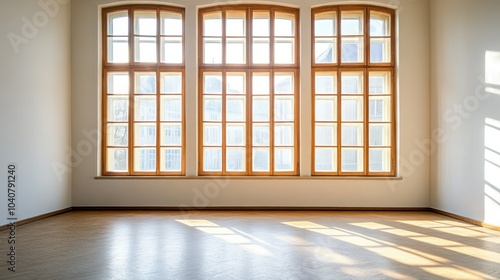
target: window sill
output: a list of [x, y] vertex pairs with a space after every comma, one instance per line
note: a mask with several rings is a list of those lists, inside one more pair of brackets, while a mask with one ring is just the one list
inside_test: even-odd
[[330, 180], [341, 181], [364, 180], [370, 180], [379, 181], [383, 180], [394, 181], [402, 181], [403, 177], [398, 176], [394, 177], [382, 176], [371, 176], [373, 177], [365, 176], [97, 176], [93, 178], [96, 180], [212, 180], [216, 179], [223, 180], [227, 179], [234, 180], [303, 180], [307, 181], [312, 180]]

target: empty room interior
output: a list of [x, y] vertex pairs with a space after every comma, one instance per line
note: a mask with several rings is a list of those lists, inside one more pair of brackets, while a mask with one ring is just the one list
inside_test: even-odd
[[0, 263], [0, 279], [471, 279], [500, 279], [500, 35], [500, 0], [376, 0], [358, 1], [318, 0], [275, 0], [271, 1], [179, 0], [135, 1], [109, 0], [1, 0], [0, 5]]

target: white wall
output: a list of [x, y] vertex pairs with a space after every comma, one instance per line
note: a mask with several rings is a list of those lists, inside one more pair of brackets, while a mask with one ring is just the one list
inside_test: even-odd
[[442, 0], [431, 1], [432, 83], [432, 131], [442, 130], [442, 137], [438, 137], [432, 142], [437, 143], [437, 149], [432, 155], [431, 173], [432, 195], [432, 207], [494, 225], [500, 226], [500, 65], [500, 37], [498, 36], [500, 1], [494, 0]]
[[66, 147], [70, 148], [70, 4], [62, 4], [55, 2], [50, 6], [39, 5], [38, 0], [3, 0], [0, 5], [0, 148], [0, 194], [1, 224], [6, 223], [5, 216], [7, 208], [7, 163], [14, 162], [18, 164], [17, 191], [18, 199], [17, 203], [18, 219], [24, 219], [63, 209], [71, 206], [71, 180], [70, 173], [56, 172], [52, 167], [53, 163], [65, 163], [67, 156]]
[[[310, 9], [312, 5], [339, 2], [335, 1], [322, 1], [282, 0], [274, 2], [294, 5], [301, 8], [301, 58], [301, 131], [301, 171], [302, 177], [298, 178], [253, 180], [232, 178], [219, 181], [208, 178], [184, 179], [95, 179], [99, 169], [99, 150], [98, 137], [100, 104], [99, 79], [99, 5], [114, 2], [103, 0], [72, 0], [72, 144], [77, 156], [74, 160], [72, 201], [74, 206], [180, 206], [184, 205], [205, 206], [313, 206], [340, 207], [429, 207], [429, 156], [420, 150], [414, 139], [428, 139], [430, 127], [429, 110], [430, 87], [429, 0], [381, 0], [376, 2], [394, 5], [398, 8], [400, 35], [398, 40], [400, 61], [399, 66], [400, 92], [399, 97], [400, 115], [399, 124], [400, 140], [399, 151], [404, 163], [401, 167], [402, 180], [364, 180], [310, 179], [310, 111], [311, 106], [310, 91]], [[186, 58], [187, 94], [187, 143], [188, 175], [196, 176], [196, 106], [196, 57], [189, 54]], [[212, 4], [216, 2], [212, 0], [193, 0], [189, 1], [171, 0], [186, 7], [186, 33], [195, 34], [197, 5]], [[196, 53], [196, 36], [186, 36], [187, 53]], [[350, 3], [358, 3], [354, 1], [343, 1]]]

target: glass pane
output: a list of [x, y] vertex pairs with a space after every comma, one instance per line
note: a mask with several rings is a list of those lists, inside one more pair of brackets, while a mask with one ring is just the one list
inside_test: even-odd
[[268, 64], [270, 61], [270, 42], [268, 38], [259, 38], [257, 39], [253, 39], [253, 46], [252, 59], [254, 64]]
[[108, 62], [113, 63], [128, 63], [129, 61], [129, 53], [128, 38], [126, 37], [111, 37], [113, 38], [108, 38]]
[[245, 138], [246, 133], [244, 124], [227, 124], [226, 129], [226, 145], [229, 146], [244, 146], [246, 141]]
[[152, 172], [156, 171], [156, 150], [152, 148], [140, 148], [134, 150], [134, 170], [140, 172], [148, 172], [146, 171]]
[[246, 168], [245, 165], [246, 158], [245, 157], [246, 151], [245, 153], [245, 148], [227, 148], [226, 153], [226, 167], [227, 171], [245, 171]]
[[222, 101], [221, 97], [211, 96], [205, 96], [204, 99], [204, 120], [207, 121], [222, 121]]
[[341, 22], [341, 35], [363, 35], [363, 11], [342, 11]]
[[110, 121], [128, 121], [129, 103], [128, 97], [123, 97], [109, 96], [107, 102], [108, 100], [107, 108], [108, 106], [107, 116], [107, 120]]
[[107, 145], [110, 146], [127, 146], [128, 144], [128, 125], [126, 124], [108, 124], [107, 135]]
[[181, 146], [182, 144], [182, 126], [179, 122], [174, 124], [161, 124], [161, 133], [160, 138], [161, 136], [160, 142], [162, 146]]
[[363, 124], [344, 124], [346, 123], [342, 124], [342, 146], [363, 146]]
[[345, 172], [362, 172], [363, 170], [363, 165], [364, 161], [363, 156], [363, 149], [359, 148], [344, 148], [346, 149], [342, 149], [342, 159], [341, 157], [342, 165], [342, 171]]
[[114, 172], [127, 172], [128, 170], [128, 150], [123, 148], [116, 149], [114, 148], [108, 148], [107, 151], [107, 171]]
[[135, 37], [135, 62], [157, 62], [157, 57], [156, 38], [146, 37]]
[[115, 12], [108, 14], [108, 35], [121, 36], [127, 36], [128, 34], [129, 29], [128, 22], [129, 24], [128, 12], [126, 11], [118, 11], [120, 12]]
[[369, 102], [370, 102], [369, 107], [369, 111], [370, 121], [373, 122], [390, 122], [391, 120], [391, 98], [389, 97], [385, 97], [381, 96], [379, 97], [370, 97]]
[[252, 133], [253, 137], [253, 146], [269, 146], [270, 144], [270, 128], [269, 124], [254, 124]]
[[316, 124], [315, 129], [315, 145], [318, 146], [336, 146], [337, 144], [337, 126], [334, 124]]
[[253, 166], [252, 170], [254, 171], [261, 172], [269, 172], [270, 170], [270, 165], [269, 163], [270, 159], [270, 155], [269, 148], [254, 148], [253, 151], [253, 159], [252, 157]]
[[294, 171], [294, 149], [292, 148], [276, 148], [275, 151], [275, 171]]
[[255, 73], [253, 74], [252, 87], [252, 93], [255, 95], [261, 95], [259, 94], [268, 95], [270, 92], [270, 80], [269, 73]]
[[293, 64], [294, 62], [294, 39], [282, 38], [275, 40], [275, 53], [274, 62], [277, 64]]
[[315, 21], [314, 25], [315, 31], [315, 36], [336, 36], [336, 12], [325, 12], [323, 13], [319, 13], [315, 15]]
[[370, 39], [370, 62], [375, 63], [387, 63], [391, 62], [391, 40], [388, 38], [377, 38], [373, 39]]
[[222, 74], [220, 73], [205, 73], [204, 76], [204, 93], [207, 94], [222, 94]]
[[180, 148], [162, 148], [161, 151], [161, 171], [181, 171], [182, 161], [182, 152]]
[[161, 51], [161, 62], [164, 63], [182, 63], [183, 61], [183, 51], [182, 38], [180, 37], [170, 37], [166, 38], [161, 38], [161, 42], [162, 46]]
[[391, 94], [391, 85], [390, 87], [391, 79], [391, 73], [389, 72], [370, 72], [369, 77], [369, 93], [372, 94]]
[[270, 36], [270, 17], [269, 12], [254, 12], [253, 15], [252, 28], [253, 32], [253, 36]]
[[336, 97], [326, 97], [320, 96], [322, 97], [316, 97], [315, 106], [315, 121], [336, 121], [337, 117], [337, 110]]
[[253, 110], [253, 120], [254, 122], [259, 121], [269, 121], [270, 119], [270, 102], [269, 97], [265, 96], [259, 96], [253, 98], [253, 102], [252, 106]]
[[220, 124], [204, 124], [204, 135], [203, 133], [204, 139], [204, 145], [207, 146], [222, 146], [222, 125]]
[[204, 171], [222, 171], [222, 149], [220, 148], [204, 148], [203, 165], [203, 166]]
[[138, 72], [140, 73], [135, 73], [135, 93], [138, 94], [155, 94], [156, 92], [156, 73], [152, 72]]
[[294, 101], [293, 97], [281, 96], [275, 98], [275, 110], [274, 112], [276, 121], [294, 121]]
[[243, 11], [227, 11], [226, 14], [226, 36], [245, 36], [246, 31], [245, 33], [246, 28], [245, 24], [246, 18], [246, 13]]
[[390, 146], [391, 144], [391, 128], [390, 124], [370, 124], [369, 127], [369, 140], [370, 146]]
[[135, 35], [142, 35], [153, 36], [157, 35], [157, 29], [156, 12], [137, 11], [135, 12], [134, 13], [134, 18], [135, 20], [134, 25]]
[[344, 72], [342, 73], [341, 82], [341, 86], [342, 94], [363, 94], [363, 72]]
[[245, 94], [246, 90], [245, 87], [246, 87], [245, 82], [245, 73], [228, 73], [226, 77], [227, 88], [226, 91], [227, 94]]
[[222, 39], [218, 38], [210, 38], [208, 39], [204, 39], [204, 63], [211, 64], [221, 64], [222, 62]]
[[243, 95], [242, 97], [238, 96], [231, 96], [226, 98], [226, 120], [229, 121], [245, 121], [245, 98]]
[[390, 36], [390, 15], [382, 12], [375, 11], [371, 11], [370, 14], [370, 36]]
[[107, 82], [108, 94], [129, 94], [129, 77], [128, 73], [124, 72], [116, 73], [108, 73], [108, 80]]
[[294, 81], [293, 74], [283, 73], [279, 73], [275, 75], [275, 94], [293, 94], [294, 92]]
[[136, 96], [135, 99], [135, 121], [156, 121], [156, 108], [157, 110], [156, 101], [156, 97], [147, 97], [141, 96], [143, 97]]
[[168, 72], [170, 73], [161, 73], [161, 93], [164, 94], [181, 94], [182, 92], [182, 73]]
[[318, 63], [336, 63], [337, 61], [337, 39], [333, 38], [319, 38], [315, 39], [315, 62]]
[[369, 149], [369, 166], [370, 172], [390, 172], [391, 170], [391, 149]]
[[342, 105], [341, 103], [342, 111], [342, 121], [363, 121], [363, 97], [342, 97]]
[[142, 123], [138, 124], [135, 124], [135, 128], [134, 135], [135, 139], [134, 144], [136, 146], [155, 146], [156, 144], [156, 125], [147, 123], [148, 124]]
[[293, 14], [291, 14], [276, 12], [275, 17], [275, 36], [294, 36], [294, 22], [295, 18]]
[[294, 144], [294, 128], [293, 124], [276, 124], [275, 127], [275, 135], [274, 142], [275, 146], [293, 146]]
[[354, 37], [356, 38], [342, 38], [341, 55], [341, 61], [344, 63], [360, 63], [364, 61], [364, 47], [363, 38], [359, 37]]
[[337, 83], [336, 81], [337, 77], [335, 72], [316, 72], [315, 75], [315, 94], [336, 94], [337, 92]]
[[226, 63], [233, 64], [244, 64], [245, 62], [245, 39], [241, 38], [235, 38], [229, 39], [229, 37], [226, 41]]
[[315, 151], [315, 171], [318, 172], [336, 172], [337, 170], [337, 153], [336, 149], [330, 148], [316, 148]]
[[212, 12], [214, 13], [204, 14], [204, 20], [203, 24], [204, 32], [204, 36], [222, 36], [222, 17], [220, 12]]
[[161, 109], [160, 107], [161, 113], [161, 121], [182, 121], [182, 97], [180, 96], [162, 96], [161, 99]]
[[168, 12], [161, 12], [160, 17], [161, 15], [161, 35], [174, 36], [179, 36], [183, 34], [183, 28], [182, 15], [178, 13]]

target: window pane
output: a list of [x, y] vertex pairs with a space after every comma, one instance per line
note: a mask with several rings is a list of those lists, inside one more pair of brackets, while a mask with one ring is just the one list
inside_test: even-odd
[[270, 119], [270, 104], [269, 97], [265, 96], [259, 96], [253, 98], [253, 102], [252, 106], [253, 110], [253, 120], [254, 122], [259, 121], [269, 121]]
[[275, 127], [275, 137], [274, 142], [275, 146], [293, 146], [294, 140], [293, 138], [294, 134], [294, 128], [293, 124], [276, 124]]
[[162, 96], [161, 99], [161, 121], [182, 121], [182, 97], [179, 95], [175, 96]]
[[286, 171], [293, 171], [294, 169], [293, 162], [294, 164], [294, 149], [292, 148], [276, 148], [275, 151], [275, 171], [281, 172]]
[[363, 35], [363, 12], [361, 11], [342, 11], [341, 26], [341, 35]]
[[259, 94], [268, 95], [270, 92], [270, 80], [269, 73], [255, 73], [253, 74], [252, 87], [252, 93], [255, 95]]
[[370, 14], [370, 36], [390, 36], [390, 15], [382, 12], [375, 11], [371, 11]]
[[315, 94], [336, 94], [337, 90], [336, 81], [337, 77], [335, 72], [316, 72], [315, 75]]
[[363, 72], [343, 72], [342, 75], [341, 82], [341, 86], [342, 94], [363, 94]]
[[177, 73], [171, 72], [173, 73], [161, 73], [161, 93], [168, 94], [181, 94], [182, 92], [182, 73]]
[[239, 172], [245, 171], [246, 167], [245, 166], [246, 157], [245, 159], [245, 149], [243, 148], [227, 148], [226, 153], [226, 167], [227, 171], [234, 171], [232, 172], [241, 171]]
[[162, 46], [161, 51], [162, 51], [161, 56], [161, 62], [164, 63], [182, 63], [183, 61], [183, 51], [182, 38], [180, 37], [170, 37], [166, 38], [161, 38], [161, 42]]
[[157, 53], [156, 42], [157, 44], [156, 38], [146, 37], [135, 37], [135, 62], [157, 62]]
[[373, 39], [370, 39], [370, 62], [375, 63], [387, 63], [391, 62], [391, 40], [388, 38], [377, 38]]
[[356, 37], [354, 38], [351, 37], [347, 38], [342, 38], [341, 55], [341, 61], [344, 63], [360, 63], [364, 61], [364, 47], [363, 38], [361, 37]]
[[337, 158], [336, 153], [337, 153], [336, 149], [330, 148], [316, 148], [315, 151], [315, 171], [318, 172], [336, 172], [337, 170]]
[[204, 29], [204, 36], [222, 36], [222, 17], [220, 12], [214, 12], [212, 13], [204, 14], [204, 21], [203, 25]]
[[135, 132], [134, 130], [135, 136], [134, 134], [135, 139], [134, 144], [137, 146], [155, 146], [156, 144], [156, 126], [157, 125], [148, 123], [146, 124], [142, 123], [140, 124], [135, 124]]
[[275, 75], [275, 94], [293, 94], [294, 92], [294, 83], [293, 74], [281, 73], [279, 73]]
[[323, 12], [325, 13], [320, 13], [315, 15], [315, 21], [314, 25], [315, 29], [315, 36], [335, 36], [336, 34], [336, 12]]
[[253, 146], [269, 146], [270, 144], [270, 128], [269, 124], [254, 124], [252, 133], [253, 137]]
[[204, 63], [211, 64], [221, 64], [222, 62], [222, 39], [218, 38], [210, 38], [208, 39], [204, 39]]
[[162, 148], [161, 151], [161, 171], [181, 171], [182, 155], [181, 149], [179, 148]]
[[135, 93], [138, 94], [155, 94], [156, 92], [156, 73], [153, 72], [149, 73], [139, 72], [141, 73], [135, 73]]
[[293, 97], [284, 96], [280, 96], [275, 98], [275, 109], [274, 113], [276, 122], [277, 121], [294, 121], [294, 107], [293, 103], [294, 103]]
[[334, 124], [316, 124], [315, 129], [315, 145], [318, 146], [336, 146], [337, 144], [337, 126]]
[[107, 108], [108, 106], [107, 119], [109, 121], [128, 121], [128, 117], [129, 105], [128, 97], [122, 97], [110, 96], [108, 97]]
[[269, 172], [270, 170], [270, 163], [269, 165], [270, 158], [269, 160], [270, 156], [269, 148], [254, 148], [253, 151], [253, 159], [252, 157], [253, 166], [252, 170], [258, 172]]
[[156, 150], [152, 148], [142, 148], [138, 149], [134, 149], [134, 170], [139, 172], [143, 171], [144, 172], [150, 171], [151, 172], [156, 171]]
[[337, 117], [337, 112], [336, 108], [337, 106], [335, 97], [326, 97], [320, 96], [322, 97], [316, 97], [315, 106], [315, 121], [336, 121]]
[[124, 148], [114, 149], [116, 148], [108, 148], [107, 151], [107, 171], [114, 172], [124, 172], [128, 171], [128, 150]]
[[157, 35], [157, 29], [156, 12], [135, 11], [134, 14], [135, 21], [134, 24], [135, 35], [144, 35], [153, 36]]
[[245, 121], [245, 98], [243, 95], [242, 97], [238, 96], [229, 96], [231, 97], [227, 97], [226, 104], [226, 120], [229, 121]]
[[161, 127], [161, 137], [160, 142], [162, 146], [181, 146], [182, 144], [182, 126], [179, 122], [174, 124], [162, 124]]
[[275, 17], [275, 36], [294, 36], [294, 22], [295, 18], [293, 14], [288, 14], [284, 13], [276, 12]]
[[226, 91], [227, 94], [245, 94], [246, 90], [245, 81], [245, 73], [228, 73], [226, 77], [227, 88]]
[[203, 161], [204, 171], [222, 171], [222, 149], [220, 148], [204, 148], [204, 156]]
[[244, 124], [228, 124], [226, 127], [226, 145], [229, 146], [244, 146], [245, 144], [245, 137], [246, 133]]
[[107, 145], [110, 146], [127, 146], [128, 144], [128, 125], [126, 124], [108, 124], [107, 137]]
[[390, 124], [370, 124], [369, 129], [369, 140], [370, 146], [390, 146], [391, 144], [391, 128]]
[[257, 39], [253, 39], [253, 46], [252, 59], [254, 64], [268, 64], [270, 61], [270, 42], [268, 38], [259, 38]]
[[369, 77], [369, 93], [372, 94], [387, 94], [387, 95], [391, 94], [391, 86], [390, 88], [391, 80], [391, 73], [389, 72], [370, 72]]
[[221, 97], [211, 96], [205, 96], [204, 99], [204, 120], [207, 121], [222, 121], [222, 101]]
[[108, 62], [113, 63], [128, 63], [129, 61], [129, 53], [128, 38], [126, 37], [114, 37], [112, 38], [108, 38]]
[[342, 121], [363, 121], [363, 97], [342, 97], [342, 105], [341, 103], [342, 111]]
[[239, 38], [235, 38], [229, 39], [229, 37], [226, 41], [226, 63], [233, 64], [244, 64], [245, 62], [245, 39]]
[[108, 14], [108, 35], [121, 36], [127, 36], [129, 31], [128, 28], [129, 28], [128, 23], [129, 25], [128, 12], [126, 11], [118, 11], [120, 12], [116, 12]]
[[207, 146], [222, 146], [222, 125], [220, 124], [204, 124], [204, 145]]
[[369, 168], [371, 172], [390, 172], [391, 170], [391, 149], [370, 149], [369, 152]]
[[363, 144], [363, 124], [342, 124], [342, 146], [362, 146]]
[[369, 111], [370, 121], [373, 122], [387, 122], [391, 121], [391, 98], [389, 97], [379, 96], [381, 97], [370, 97], [370, 101], [369, 99], [370, 104]]
[[363, 170], [363, 161], [364, 163], [363, 154], [363, 149], [359, 148], [345, 148], [343, 149], [342, 150], [342, 171], [345, 172], [362, 172]]
[[183, 28], [182, 15], [177, 13], [169, 12], [161, 12], [161, 35], [176, 36], [180, 36], [183, 32]]
[[269, 17], [269, 12], [254, 12], [253, 15], [252, 28], [253, 32], [253, 36], [270, 36], [270, 27], [269, 29], [270, 23]]
[[135, 121], [156, 121], [156, 108], [157, 110], [156, 101], [156, 97], [152, 97], [136, 96], [135, 99]]
[[230, 11], [226, 12], [226, 36], [245, 36], [246, 31], [245, 33], [246, 28], [245, 25], [246, 17], [246, 13], [243, 11]]
[[107, 82], [108, 94], [129, 94], [129, 77], [128, 73], [124, 72], [119, 72], [121, 73], [108, 73], [108, 80]]
[[282, 38], [275, 40], [275, 53], [274, 62], [277, 64], [293, 64], [294, 62], [294, 39]]
[[315, 39], [315, 62], [318, 63], [336, 63], [337, 61], [337, 40], [334, 38], [319, 38]]
[[222, 75], [219, 73], [211, 73], [209, 74], [204, 74], [204, 93], [207, 94], [222, 94]]

